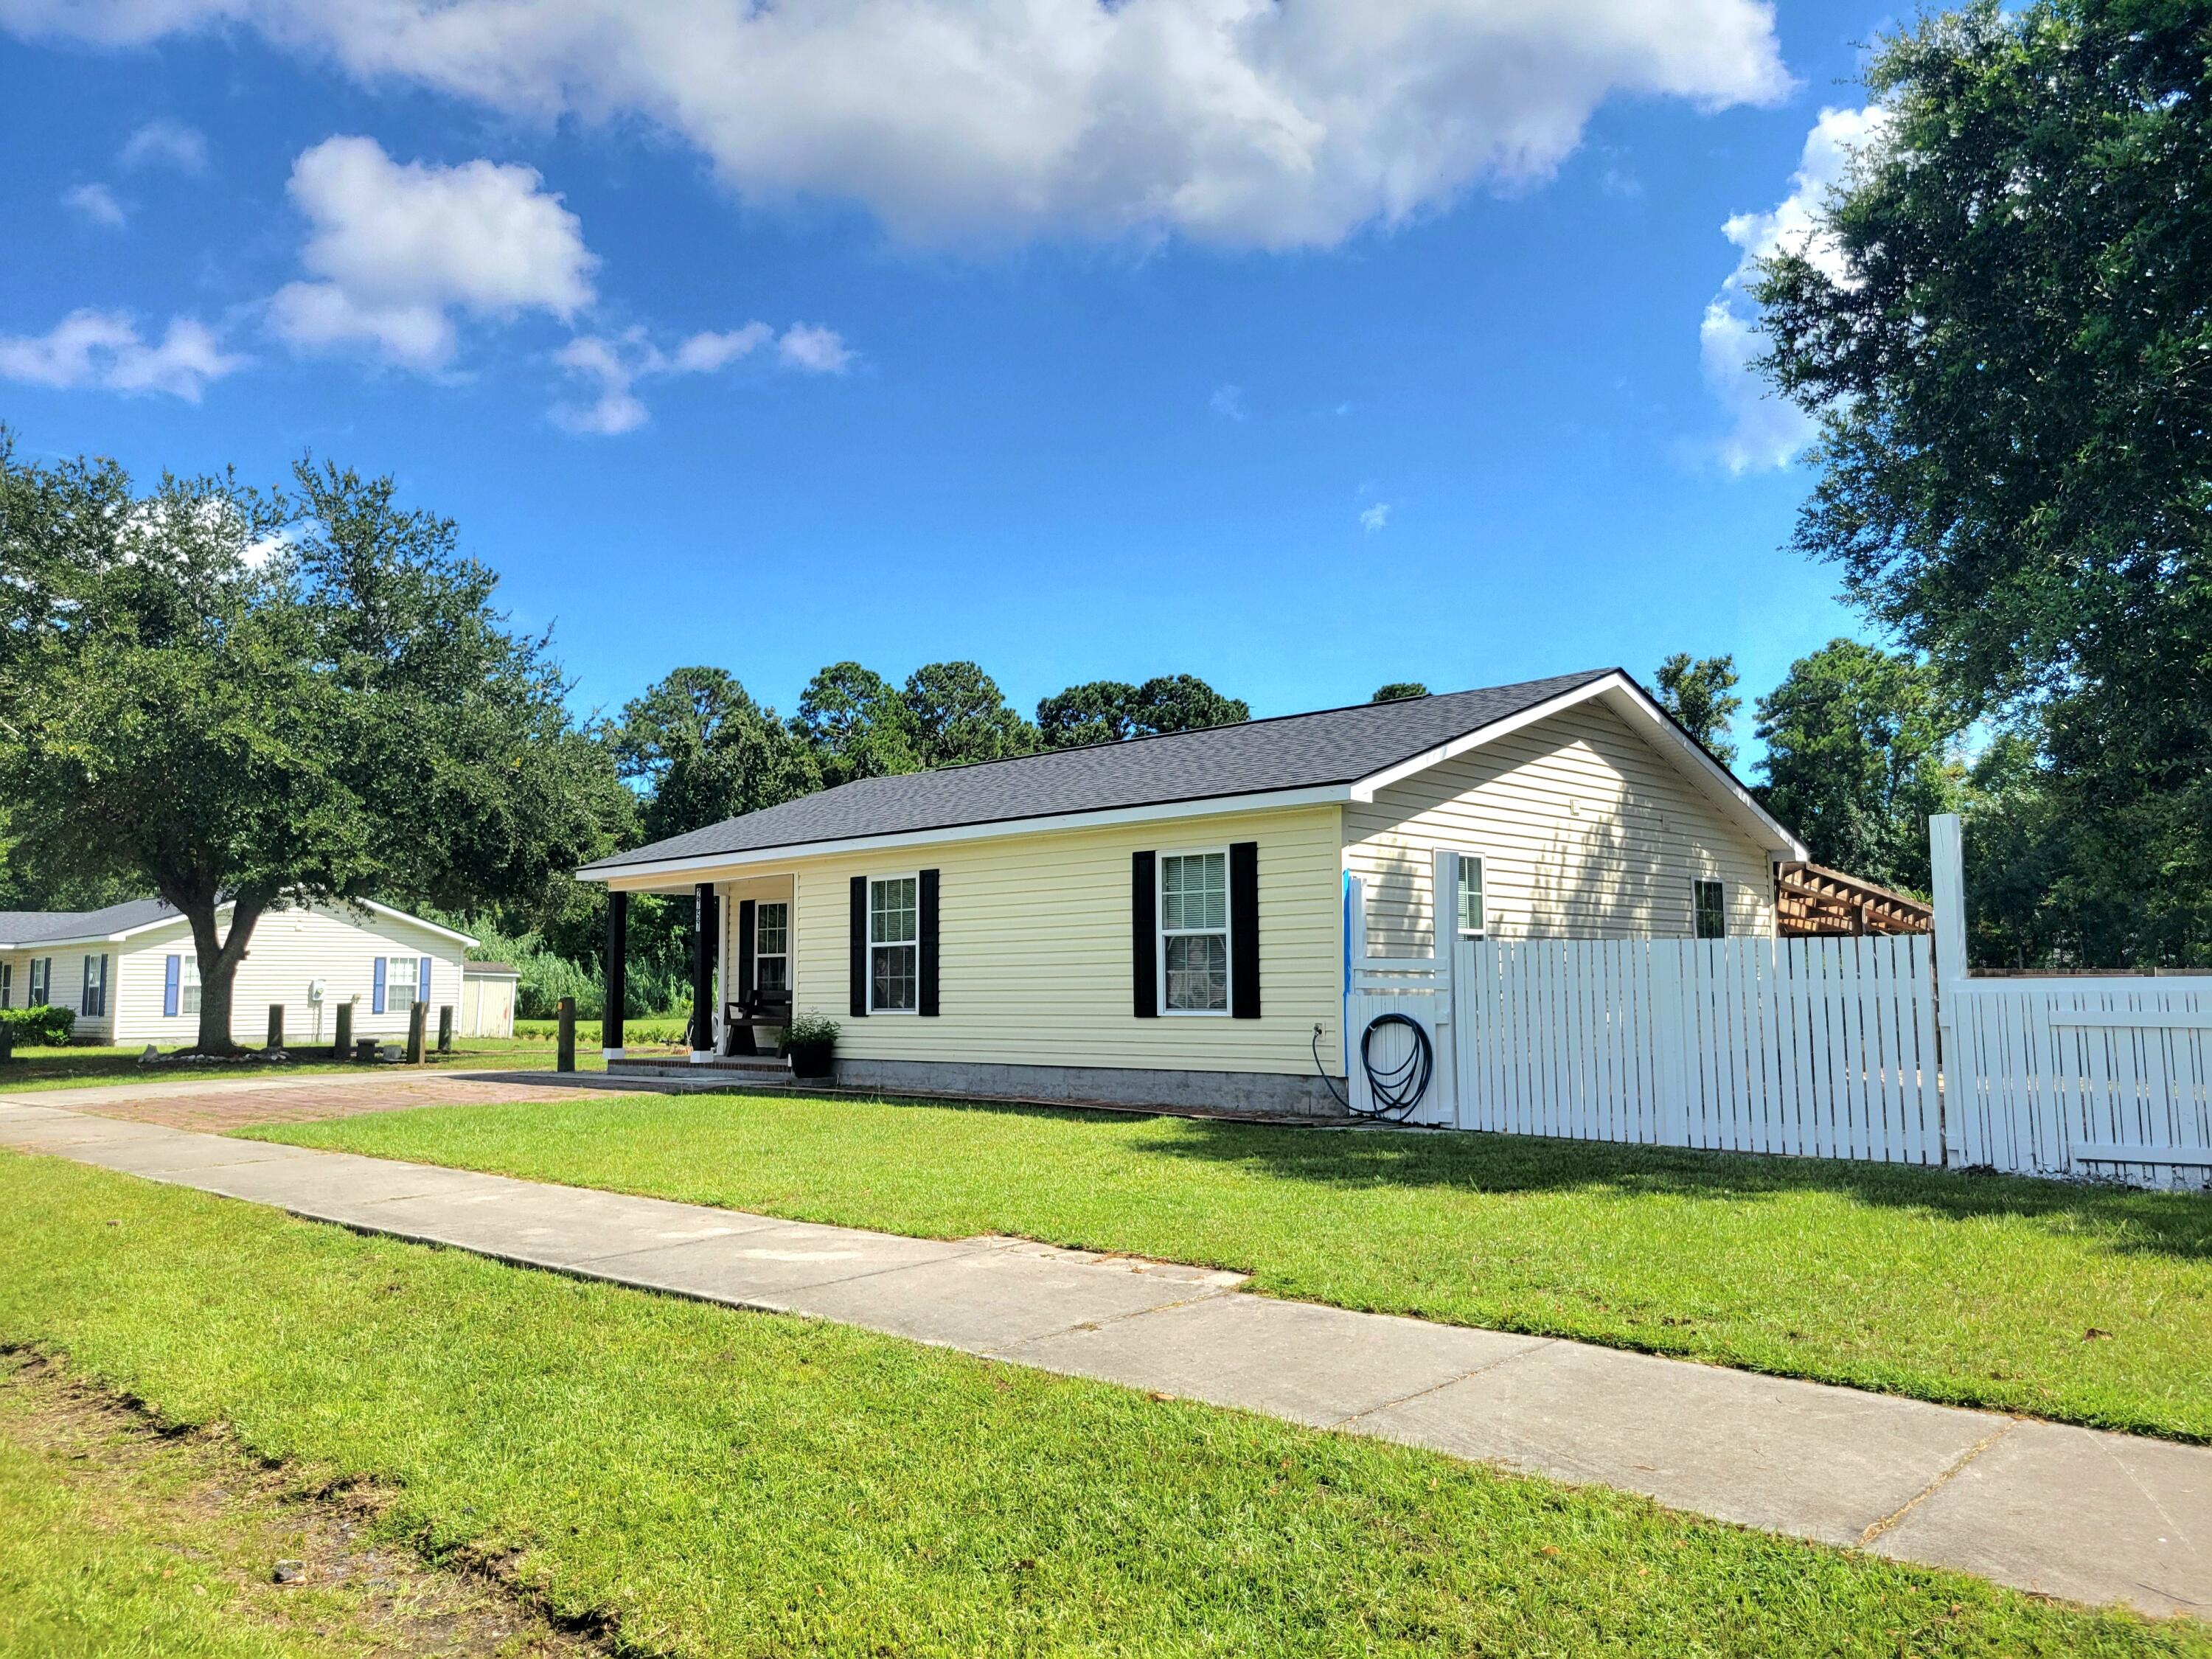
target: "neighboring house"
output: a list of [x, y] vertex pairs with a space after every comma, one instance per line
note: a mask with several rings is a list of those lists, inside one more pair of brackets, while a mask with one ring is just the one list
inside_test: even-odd
[[[1431, 951], [1436, 870], [1449, 857], [1460, 897], [1448, 928], [1504, 938], [1772, 934], [1775, 864], [1806, 850], [1625, 673], [1606, 672], [1297, 715], [914, 775], [865, 779], [595, 862], [579, 873], [613, 889], [610, 936], [622, 927], [628, 891], [706, 893], [713, 951], [732, 998], [789, 987], [793, 1007], [838, 1018], [840, 1078], [860, 1085], [1287, 1110], [1332, 1109], [1316, 1069], [1341, 1077], [1346, 877], [1363, 878], [1370, 933], [1348, 949], [1386, 957]], [[610, 1000], [619, 997], [620, 957], [610, 952]]]
[[[258, 1046], [266, 1036], [270, 1006], [284, 1004], [287, 1043], [301, 1046], [332, 1041], [337, 1006], [354, 1000], [354, 1031], [362, 1036], [404, 1036], [415, 1000], [436, 1007], [462, 1002], [462, 957], [474, 939], [381, 905], [367, 902], [271, 910], [259, 918], [236, 973], [233, 1004], [233, 1040]], [[76, 1010], [76, 1036], [115, 1043], [189, 1046], [198, 1037], [199, 975], [189, 923], [162, 900], [137, 900], [90, 912], [0, 912], [0, 1006], [24, 1007], [44, 1002]], [[231, 914], [227, 905], [218, 914], [218, 926], [228, 930]]]

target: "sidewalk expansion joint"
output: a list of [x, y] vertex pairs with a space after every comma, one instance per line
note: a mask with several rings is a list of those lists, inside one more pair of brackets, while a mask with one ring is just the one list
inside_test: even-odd
[[1245, 1293], [1241, 1284], [1206, 1287], [1191, 1295], [1165, 1303], [1082, 1321], [980, 1352], [994, 1358], [1014, 1358], [1021, 1349], [1079, 1332], [1102, 1330], [1157, 1315], [1194, 1306], [1219, 1297]]
[[2018, 1425], [2017, 1419], [2003, 1419], [1996, 1428], [1965, 1450], [1917, 1492], [1897, 1510], [1869, 1524], [1860, 1534], [1859, 1547], [1868, 1547], [1901, 1522], [1911, 1511], [1927, 1501], [1984, 1454], [2012, 1432]]
[[1559, 1338], [1535, 1339], [1529, 1346], [1496, 1358], [1472, 1368], [1398, 1397], [1378, 1402], [1328, 1425], [1334, 1431], [1352, 1430], [1364, 1419], [1437, 1393], [1534, 1354], [1560, 1341]]

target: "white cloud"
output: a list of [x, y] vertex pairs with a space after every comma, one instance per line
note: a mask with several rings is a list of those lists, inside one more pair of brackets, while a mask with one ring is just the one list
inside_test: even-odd
[[778, 354], [784, 365], [808, 373], [842, 374], [848, 368], [854, 356], [835, 331], [815, 325], [796, 324], [787, 329], [778, 342]]
[[1376, 502], [1362, 510], [1358, 516], [1358, 521], [1364, 531], [1372, 533], [1381, 531], [1388, 525], [1391, 507], [1389, 503]]
[[842, 374], [856, 356], [836, 331], [816, 325], [793, 324], [779, 336], [769, 325], [755, 319], [726, 332], [699, 332], [685, 338], [671, 352], [653, 344], [642, 328], [633, 328], [618, 337], [579, 336], [556, 354], [555, 362], [592, 391], [590, 402], [561, 401], [551, 409], [551, 418], [563, 428], [581, 434], [615, 435], [637, 428], [650, 415], [634, 389], [640, 380], [718, 372], [774, 344], [775, 360], [785, 368], [808, 374]]
[[1225, 384], [1217, 387], [1209, 399], [1209, 406], [1214, 413], [1231, 421], [1241, 422], [1249, 418], [1243, 387], [1231, 384]]
[[1065, 231], [1108, 236], [1177, 233], [1212, 243], [1275, 248], [1332, 245], [1365, 226], [1397, 223], [1486, 183], [1510, 186], [1547, 178], [1575, 148], [1594, 110], [1611, 97], [1679, 97], [1703, 108], [1773, 100], [1787, 89], [1769, 0], [823, 0], [803, 5], [755, 5], [716, 0], [0, 0], [0, 22], [27, 36], [137, 44], [192, 29], [244, 25], [289, 51], [335, 62], [363, 82], [407, 81], [527, 118], [643, 118], [695, 145], [747, 197], [812, 194], [860, 203], [900, 235], [922, 241]]
[[118, 162], [126, 168], [164, 167], [192, 174], [204, 173], [208, 165], [208, 145], [204, 135], [193, 128], [169, 119], [157, 119], [143, 125], [131, 134], [118, 153]]
[[617, 343], [596, 337], [579, 337], [556, 355], [556, 362], [570, 373], [596, 385], [598, 395], [588, 404], [558, 403], [550, 412], [556, 423], [573, 433], [614, 436], [643, 425], [649, 416], [645, 405], [631, 392], [634, 381], [647, 370], [641, 356], [626, 355]]
[[103, 184], [94, 182], [76, 186], [64, 193], [62, 203], [90, 222], [109, 228], [119, 228], [126, 222], [127, 214], [112, 191]]
[[206, 385], [241, 368], [247, 359], [224, 352], [212, 332], [198, 322], [185, 318], [173, 319], [158, 343], [146, 340], [128, 315], [87, 308], [72, 313], [45, 336], [0, 337], [0, 378], [58, 389], [96, 388], [130, 393], [165, 393], [198, 403]]
[[269, 320], [280, 337], [303, 351], [363, 344], [400, 366], [427, 372], [444, 367], [458, 348], [453, 312], [502, 320], [534, 309], [566, 319], [594, 298], [592, 275], [598, 262], [585, 246], [580, 223], [532, 168], [479, 160], [453, 167], [394, 162], [373, 139], [342, 136], [303, 152], [294, 166], [289, 192], [313, 226], [301, 259], [313, 280], [290, 283], [271, 300]]
[[712, 373], [749, 354], [774, 337], [772, 330], [764, 323], [753, 321], [738, 329], [725, 332], [701, 332], [684, 341], [675, 354], [672, 367], [678, 373]]
[[1701, 363], [1706, 384], [1730, 416], [1730, 429], [1719, 443], [1719, 458], [1730, 472], [1738, 474], [1788, 465], [1817, 433], [1817, 422], [1796, 404], [1771, 394], [1750, 363], [1764, 350], [1752, 289], [1760, 262], [1782, 252], [1802, 255], [1835, 282], [1850, 280], [1842, 252], [1820, 225], [1820, 212], [1828, 195], [1845, 179], [1856, 152], [1887, 132], [1891, 117], [1877, 106], [1859, 109], [1824, 109], [1807, 138], [1787, 196], [1770, 211], [1735, 215], [1723, 227], [1723, 234], [1741, 251], [1738, 264], [1705, 310], [1700, 326]]

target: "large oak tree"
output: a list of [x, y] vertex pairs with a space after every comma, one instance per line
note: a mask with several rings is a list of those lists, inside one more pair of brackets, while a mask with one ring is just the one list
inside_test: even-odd
[[284, 905], [368, 898], [451, 908], [544, 897], [574, 866], [609, 848], [629, 807], [607, 754], [575, 727], [546, 640], [517, 635], [494, 605], [495, 574], [460, 553], [453, 522], [398, 505], [392, 481], [301, 462], [289, 489], [264, 494], [227, 477], [164, 479], [143, 495], [113, 462], [26, 465], [0, 432], [0, 787], [15, 823], [35, 823], [39, 866], [57, 879], [132, 879], [160, 894], [189, 919], [203, 986], [198, 1049], [230, 1053], [233, 977], [264, 915]]
[[2069, 831], [2071, 878], [2085, 890], [2109, 875], [2111, 913], [2136, 919], [2097, 947], [2138, 961], [2212, 961], [2212, 8], [2200, 0], [2041, 0], [2012, 11], [1988, 3], [1930, 18], [1881, 45], [1867, 76], [1887, 122], [1819, 217], [1814, 243], [1771, 260], [1759, 291], [1771, 351], [1765, 364], [1781, 390], [1823, 418], [1819, 482], [1797, 526], [1799, 547], [1841, 566], [1850, 594], [1904, 643], [1926, 654], [1966, 713], [2019, 723], [2040, 745], [2043, 779]]

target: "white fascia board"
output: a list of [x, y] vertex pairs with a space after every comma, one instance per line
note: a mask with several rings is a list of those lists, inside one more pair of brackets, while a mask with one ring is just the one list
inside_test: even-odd
[[928, 847], [1073, 830], [1107, 828], [1164, 821], [1343, 803], [1351, 798], [1348, 785], [1334, 784], [1304, 788], [985, 823], [935, 830], [791, 844], [772, 848], [702, 854], [683, 859], [610, 866], [577, 872], [577, 879], [611, 883], [700, 874], [749, 866], [784, 864], [822, 856]]
[[[39, 939], [20, 943], [0, 942], [0, 949], [40, 951], [46, 947], [122, 943], [144, 933], [188, 921], [180, 914], [158, 918], [131, 928], [110, 933]], [[482, 941], [473, 937], [370, 900], [339, 900], [319, 907], [328, 910], [357, 908], [391, 920], [409, 923], [458, 943], [466, 948], [473, 948]], [[218, 921], [234, 908], [228, 902], [216, 907]], [[264, 917], [283, 913], [273, 909], [264, 913]], [[313, 904], [302, 907], [286, 907], [312, 909], [319, 907]]]
[[1381, 790], [1432, 767], [1496, 741], [1510, 733], [1589, 701], [1602, 699], [1616, 712], [1643, 726], [1660, 747], [1711, 794], [1723, 801], [1750, 826], [1771, 857], [1802, 860], [1810, 855], [1806, 846], [1767, 812], [1735, 778], [1684, 732], [1644, 690], [1625, 674], [1610, 673], [1355, 781], [1350, 799], [1371, 803]]

